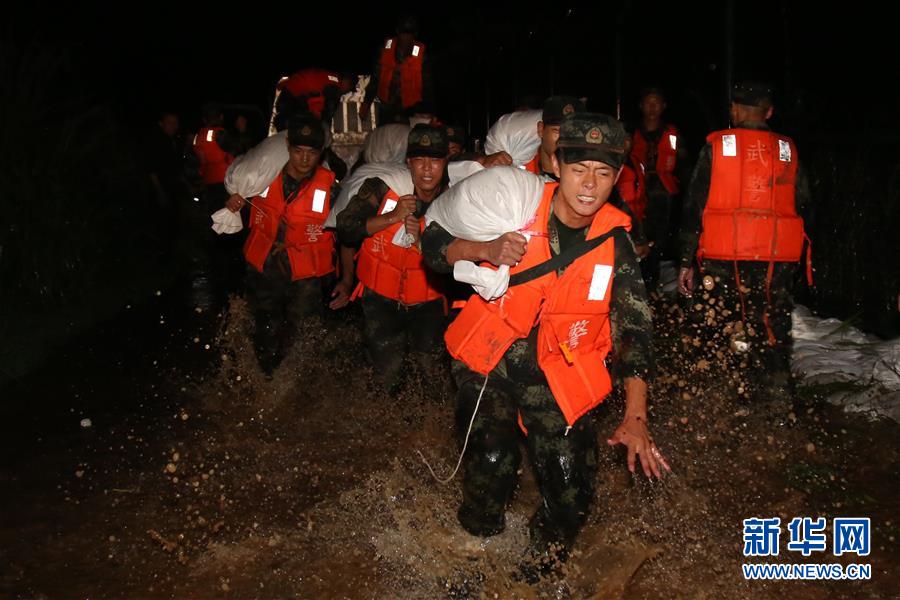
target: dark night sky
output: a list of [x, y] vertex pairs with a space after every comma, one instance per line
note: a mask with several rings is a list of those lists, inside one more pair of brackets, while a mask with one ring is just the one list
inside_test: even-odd
[[[620, 33], [624, 116], [634, 118], [637, 90], [647, 82], [658, 82], [669, 90], [670, 117], [698, 135], [723, 124], [726, 2], [668, 3], [627, 2], [587, 8], [550, 4], [543, 12], [458, 3], [392, 5], [391, 11], [364, 11], [354, 4], [334, 4], [335, 10], [297, 8], [296, 14], [272, 5], [248, 4], [235, 9], [189, 8], [179, 5], [123, 5], [114, 9], [48, 9], [42, 17], [13, 17], [4, 30], [23, 38], [36, 35], [40, 43], [64, 46], [89, 92], [111, 102], [127, 122], [152, 122], [156, 111], [166, 106], [180, 111], [189, 125], [196, 120], [200, 103], [209, 100], [267, 107], [278, 77], [311, 65], [369, 73], [378, 45], [392, 30], [400, 9], [418, 14], [422, 40], [428, 45], [437, 81], [438, 112], [447, 119], [483, 130], [486, 121], [512, 109], [523, 96], [565, 92], [589, 96], [591, 110], [615, 111], [615, 50]], [[771, 79], [779, 86], [782, 114], [802, 114], [807, 128], [841, 132], [850, 127], [867, 131], [878, 130], [891, 107], [876, 87], [884, 59], [898, 55], [895, 49], [886, 54], [889, 37], [879, 35], [880, 9], [847, 11], [818, 4], [780, 1], [771, 4], [735, 2], [734, 73]]]

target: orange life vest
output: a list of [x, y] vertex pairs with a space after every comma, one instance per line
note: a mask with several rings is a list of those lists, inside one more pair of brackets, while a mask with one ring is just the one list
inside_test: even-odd
[[540, 151], [538, 151], [532, 159], [528, 163], [524, 164], [521, 168], [526, 171], [537, 175], [541, 175], [542, 173], [540, 157]]
[[[514, 341], [528, 336], [535, 324], [539, 324], [537, 339], [537, 359], [560, 409], [569, 425], [603, 401], [613, 386], [604, 362], [612, 347], [609, 318], [615, 258], [613, 238], [575, 260], [560, 277], [554, 272], [510, 288], [501, 298], [488, 302], [474, 294], [444, 334], [449, 353], [474, 371], [485, 375], [495, 368]], [[553, 196], [559, 184], [545, 183], [544, 194], [533, 226], [534, 232], [524, 257], [510, 274], [518, 273], [552, 258], [547, 231]], [[630, 218], [624, 213], [606, 202], [595, 216], [588, 233], [588, 239], [602, 235], [618, 225], [630, 230]]]
[[340, 81], [338, 74], [327, 70], [311, 68], [298, 71], [282, 82], [278, 87], [288, 91], [296, 98], [306, 97], [307, 105], [310, 112], [317, 117], [321, 117], [321, 113], [325, 106], [324, 90], [328, 87], [339, 87]]
[[627, 203], [633, 214], [639, 221], [643, 221], [645, 215], [647, 200], [646, 196], [643, 192], [643, 178], [642, 167], [638, 167], [637, 171], [627, 164], [623, 165], [621, 174], [616, 185], [618, 191], [623, 200]]
[[263, 194], [252, 199], [250, 222], [250, 233], [244, 245], [244, 255], [247, 262], [261, 272], [277, 237], [279, 225], [283, 220], [286, 224], [284, 242], [291, 269], [291, 281], [325, 275], [335, 270], [333, 232], [323, 230], [324, 223], [330, 211], [331, 201], [331, 189], [335, 179], [334, 173], [319, 165], [311, 178], [303, 183], [294, 200], [286, 204], [283, 192], [283, 174], [279, 174]]
[[[679, 137], [676, 127], [667, 124], [664, 128], [657, 144], [657, 158], [655, 168], [656, 173], [667, 192], [671, 195], [677, 194], [680, 188], [678, 180], [674, 173], [676, 164], [677, 148], [679, 141]], [[634, 132], [631, 154], [634, 165], [647, 165], [650, 146], [649, 142], [643, 136], [639, 128]]]
[[795, 262], [801, 259], [805, 235], [803, 221], [796, 213], [795, 190], [797, 167], [797, 151], [792, 139], [767, 130], [730, 129], [711, 133], [707, 139], [712, 148], [712, 169], [708, 199], [702, 218], [702, 232], [699, 242], [698, 257], [722, 260], [748, 260], [772, 262]]
[[199, 171], [203, 181], [207, 185], [223, 183], [229, 165], [234, 161], [234, 157], [219, 146], [215, 139], [217, 132], [225, 130], [222, 126], [202, 128], [195, 136], [193, 142], [193, 151], [200, 161]]
[[[423, 79], [422, 70], [425, 47], [421, 42], [415, 41], [410, 52], [400, 64], [400, 84], [401, 104], [403, 108], [409, 108], [422, 101], [423, 97]], [[378, 96], [381, 101], [388, 102], [390, 98], [390, 88], [397, 62], [396, 55], [397, 39], [391, 38], [386, 41], [381, 53], [381, 69], [379, 77]]]
[[[360, 282], [354, 297], [358, 296], [365, 287], [383, 296], [395, 300], [405, 305], [413, 305], [442, 298], [443, 294], [432, 285], [421, 253], [417, 247], [404, 248], [393, 243], [393, 239], [398, 230], [406, 226], [402, 221], [384, 229], [365, 239], [358, 254], [357, 276]], [[378, 210], [379, 215], [389, 212], [396, 206], [399, 196], [390, 188], [382, 200]], [[420, 221], [420, 231], [424, 230], [424, 216]]]

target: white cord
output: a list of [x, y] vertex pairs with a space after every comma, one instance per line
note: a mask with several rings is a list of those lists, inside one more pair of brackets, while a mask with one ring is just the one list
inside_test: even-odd
[[475, 418], [477, 414], [486, 386], [489, 377], [486, 375], [471, 418], [465, 438], [464, 444], [455, 468], [451, 474], [445, 479], [439, 478], [420, 450], [415, 450], [435, 480], [442, 484], [447, 484], [454, 478], [460, 468], [463, 457], [465, 453]]

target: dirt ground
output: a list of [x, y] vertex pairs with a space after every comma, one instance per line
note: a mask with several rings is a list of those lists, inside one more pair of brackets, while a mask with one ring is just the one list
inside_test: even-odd
[[[516, 573], [528, 540], [527, 521], [540, 500], [528, 466], [507, 515], [507, 531], [491, 539], [474, 538], [458, 527], [459, 477], [444, 486], [432, 479], [418, 452], [443, 476], [452, 470], [460, 449], [453, 429], [454, 387], [444, 372], [413, 373], [396, 397], [379, 391], [365, 365], [357, 313], [332, 322], [309, 321], [292, 353], [269, 381], [261, 374], [249, 342], [251, 324], [245, 304], [237, 298], [223, 313], [186, 310], [176, 317], [152, 308], [97, 337], [82, 339], [39, 374], [4, 393], [16, 408], [6, 416], [0, 525], [0, 596], [15, 598], [779, 598], [888, 598], [900, 596], [898, 424], [841, 414], [811, 390], [801, 391], [792, 401], [748, 402], [737, 392], [744, 382], [730, 375], [728, 360], [700, 360], [679, 328], [679, 310], [658, 304], [658, 378], [651, 388], [651, 429], [673, 468], [673, 474], [655, 483], [627, 472], [623, 452], [604, 443], [622, 414], [622, 398], [614, 396], [596, 411], [601, 433], [601, 462], [594, 509], [570, 559], [558, 575], [529, 586]], [[741, 574], [743, 518], [871, 516], [873, 553], [863, 560], [787, 553], [784, 530], [779, 562], [865, 562], [872, 565], [872, 580], [857, 582], [746, 582]]]

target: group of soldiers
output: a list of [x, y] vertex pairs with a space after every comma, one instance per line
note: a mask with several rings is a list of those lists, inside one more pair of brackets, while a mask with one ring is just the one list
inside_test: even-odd
[[[229, 197], [226, 207], [235, 212], [249, 207], [249, 234], [243, 248], [248, 274], [245, 290], [256, 318], [255, 346], [263, 369], [270, 373], [290, 348], [291, 333], [306, 316], [343, 308], [355, 300], [361, 304], [368, 360], [386, 390], [396, 390], [405, 375], [427, 373], [426, 365], [448, 364], [458, 391], [457, 413], [460, 436], [467, 436], [459, 523], [476, 536], [492, 536], [504, 530], [504, 513], [518, 479], [522, 433], [543, 500], [531, 522], [531, 554], [564, 559], [589, 511], [597, 470], [598, 436], [592, 415], [616, 385], [624, 389], [625, 415], [607, 443], [626, 447], [628, 468], [658, 479], [670, 468], [649, 431], [647, 385], [654, 377], [653, 316], [647, 292], [658, 287], [660, 254], [674, 245], [675, 202], [686, 182], [678, 241], [679, 292], [689, 298], [697, 284], [734, 315], [743, 345], [728, 352], [747, 351], [744, 363], [757, 373], [757, 400], [789, 391], [791, 285], [804, 248], [802, 211], [809, 201], [793, 140], [770, 130], [766, 123], [773, 110], [771, 87], [758, 83], [739, 83], [732, 92], [732, 128], [711, 133], [689, 178], [678, 131], [662, 119], [666, 99], [658, 88], [647, 88], [639, 98], [643, 120], [631, 135], [615, 117], [587, 111], [579, 98], [549, 97], [536, 130], [541, 142], [531, 162], [517, 166], [541, 178], [543, 196], [527, 233], [512, 230], [488, 242], [453, 236], [435, 220], [426, 227], [427, 208], [448, 190], [448, 162], [472, 159], [487, 168], [478, 178], [515, 167], [509, 154], [466, 154], [461, 132], [435, 122], [417, 124], [409, 130], [405, 159], [409, 180], [401, 186], [377, 177], [367, 179], [337, 216], [334, 230], [324, 226], [340, 186], [334, 173], [320, 163], [327, 141], [320, 117], [301, 112], [283, 120], [289, 157], [279, 175], [255, 198]], [[405, 28], [385, 42], [374, 93], [400, 99], [401, 109], [422, 93], [421, 66], [426, 48]], [[510, 269], [510, 286], [499, 298], [486, 299], [453, 281], [451, 274], [460, 260]]]

